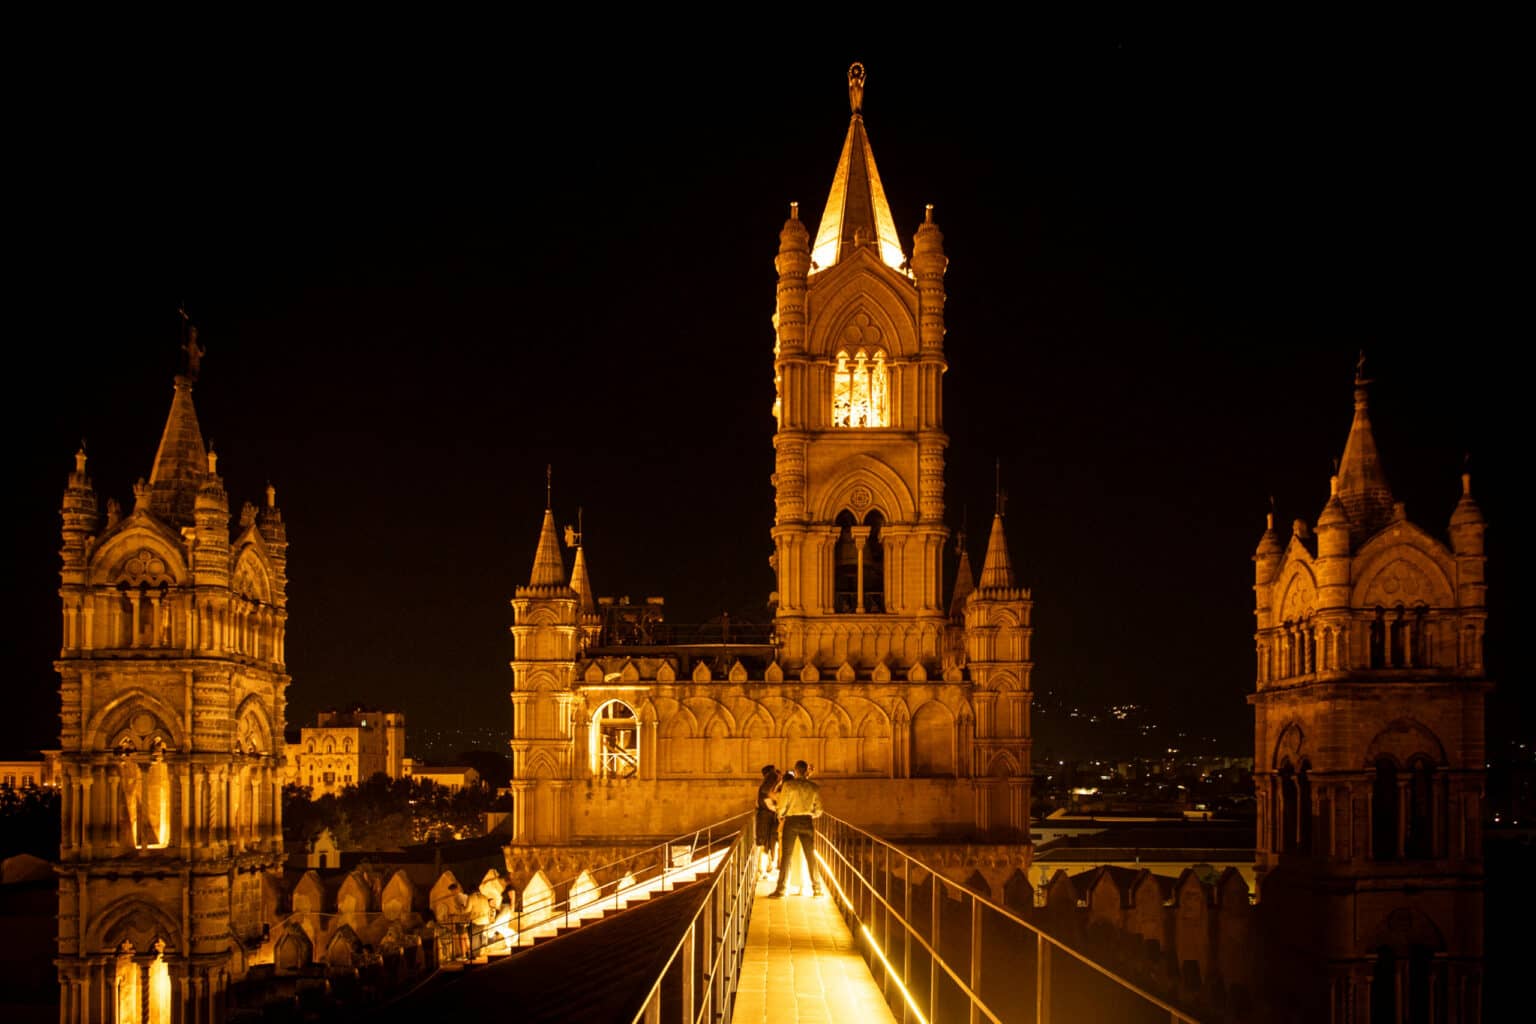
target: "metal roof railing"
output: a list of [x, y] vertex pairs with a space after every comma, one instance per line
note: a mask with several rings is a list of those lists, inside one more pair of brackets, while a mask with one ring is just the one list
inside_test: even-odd
[[[1014, 913], [965, 886], [952, 882], [890, 843], [840, 819], [826, 815], [817, 822], [816, 859], [831, 883], [831, 888], [875, 978], [902, 1019], [923, 1024], [968, 1020], [972, 1024], [1080, 1020], [1197, 1024], [1195, 1018], [1074, 949]], [[914, 905], [914, 893], [928, 886], [919, 899], [928, 906]]]

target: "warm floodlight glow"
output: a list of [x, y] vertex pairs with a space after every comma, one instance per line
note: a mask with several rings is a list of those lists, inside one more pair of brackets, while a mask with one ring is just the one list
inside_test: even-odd
[[[927, 1019], [920, 1010], [914, 998], [866, 925], [860, 922], [861, 932], [869, 943], [872, 950], [886, 969], [888, 977], [896, 983], [912, 1013], [921, 1024], [928, 1024]], [[831, 884], [844, 906], [857, 918], [856, 912], [846, 893], [838, 883], [834, 873], [819, 851], [815, 853], [816, 860], [820, 863], [825, 877]]]
[[928, 1024], [927, 1019], [922, 1013], [910, 991], [906, 987], [903, 980], [897, 972], [882, 950], [867, 926], [861, 923], [861, 931], [868, 941], [872, 950], [886, 969], [888, 977], [896, 983], [912, 1013], [921, 1024]]
[[871, 354], [860, 348], [851, 356], [846, 350], [837, 352], [833, 393], [833, 425], [839, 427], [889, 427], [887, 394], [888, 390], [888, 378], [884, 351], [876, 348]]

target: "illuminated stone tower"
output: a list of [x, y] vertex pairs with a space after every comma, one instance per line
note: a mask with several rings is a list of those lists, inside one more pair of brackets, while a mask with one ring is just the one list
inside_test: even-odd
[[1481, 812], [1484, 791], [1485, 618], [1484, 523], [1466, 474], [1449, 526], [1449, 546], [1410, 521], [1386, 484], [1368, 416], [1366, 381], [1357, 373], [1354, 418], [1330, 496], [1312, 530], [1299, 519], [1284, 546], [1271, 519], [1255, 555], [1257, 691], [1249, 700], [1255, 707], [1259, 899], [1267, 936], [1274, 945], [1272, 987], [1295, 1001], [1301, 1019], [1339, 1022], [1480, 1021], [1483, 891]]
[[[576, 774], [573, 720], [581, 597], [566, 581], [553, 513], [547, 502], [529, 583], [517, 589], [512, 605], [514, 613], [513, 706], [513, 839], [519, 843], [560, 844], [570, 839], [570, 785]], [[585, 580], [584, 561], [580, 577]]]
[[776, 618], [786, 670], [797, 671], [807, 664], [834, 670], [845, 662], [865, 674], [881, 663], [901, 672], [923, 663], [936, 674], [940, 667], [946, 612], [941, 586], [945, 527], [942, 392], [946, 256], [931, 207], [914, 240], [912, 260], [905, 259], [862, 120], [863, 68], [856, 64], [849, 74], [853, 113], [822, 221], [813, 244], [795, 206], [781, 233], [776, 327], [775, 560], [778, 581]]
[[[848, 75], [853, 111], [824, 214], [814, 241], [792, 204], [777, 254], [774, 564], [777, 580], [773, 628], [703, 635], [660, 623], [661, 606], [594, 605], [584, 538], [569, 530], [576, 561], [567, 577], [552, 516], [546, 509], [529, 584], [514, 597], [514, 848], [670, 837], [746, 810], [763, 766], [809, 761], [832, 811], [888, 836], [989, 843], [985, 867], [1002, 883], [1011, 871], [1028, 868], [1030, 594], [1015, 583], [999, 508], [979, 586], [961, 580], [947, 607], [940, 574], [946, 541], [942, 396], [946, 256], [930, 207], [906, 257], [885, 197], [862, 119], [863, 69], [856, 64]], [[958, 855], [947, 862], [964, 878], [978, 866]]]
[[263, 941], [263, 884], [282, 862], [280, 797], [285, 688], [286, 534], [271, 486], [260, 512], [247, 503], [232, 531], [228, 502], [212, 451], [206, 451], [192, 400], [201, 348], [188, 328], [186, 372], [176, 377], [170, 412], [148, 481], [139, 480], [131, 513], [108, 500], [104, 521], [80, 451], [62, 503], [62, 645], [56, 668], [61, 678], [61, 766], [62, 812], [58, 952], [61, 1022], [203, 1022], [223, 1019], [227, 989]]

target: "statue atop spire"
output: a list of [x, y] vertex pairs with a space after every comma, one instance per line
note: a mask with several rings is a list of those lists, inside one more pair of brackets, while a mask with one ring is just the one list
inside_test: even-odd
[[200, 368], [200, 360], [206, 353], [206, 349], [198, 343], [198, 328], [193, 325], [183, 303], [177, 309], [182, 322], [182, 342], [180, 347], [184, 355], [184, 364], [183, 375], [193, 382], [197, 380]]
[[849, 127], [827, 202], [812, 248], [812, 271], [825, 270], [860, 249], [873, 248], [882, 262], [893, 269], [903, 270], [906, 259], [879, 176], [862, 118], [862, 106], [865, 77], [864, 65], [855, 62], [848, 71], [849, 99], [852, 112]]

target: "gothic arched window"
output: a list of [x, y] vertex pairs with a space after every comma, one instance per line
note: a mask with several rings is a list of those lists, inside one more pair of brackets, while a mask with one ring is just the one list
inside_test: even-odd
[[632, 778], [638, 775], [640, 751], [638, 720], [633, 708], [621, 700], [613, 699], [604, 703], [593, 716], [590, 728], [590, 768], [595, 778]]
[[858, 610], [858, 547], [853, 535], [854, 521], [852, 514], [845, 510], [837, 516], [835, 522], [839, 530], [834, 552], [834, 582], [833, 611], [837, 613], [852, 613]]
[[1295, 773], [1288, 760], [1279, 771], [1280, 781], [1281, 811], [1280, 816], [1280, 841], [1276, 846], [1280, 851], [1290, 853], [1298, 850], [1298, 829], [1299, 803]]
[[1387, 627], [1384, 610], [1378, 606], [1369, 628], [1369, 647], [1368, 658], [1370, 669], [1383, 668], [1386, 664], [1387, 636]]
[[1411, 859], [1428, 859], [1435, 856], [1434, 832], [1435, 776], [1434, 766], [1427, 757], [1417, 757], [1410, 765], [1408, 820], [1405, 841], [1405, 855]]
[[889, 427], [888, 372], [884, 350], [875, 349], [871, 354], [860, 348], [853, 355], [845, 350], [837, 352], [833, 390], [833, 425], [837, 427]]
[[1398, 804], [1397, 766], [1390, 757], [1383, 756], [1376, 761], [1372, 793], [1372, 859], [1384, 861], [1396, 859], [1398, 854], [1399, 811]]
[[881, 536], [884, 516], [877, 510], [870, 510], [865, 519], [865, 525], [869, 527], [869, 533], [863, 544], [862, 557], [863, 566], [861, 591], [862, 599], [862, 610], [869, 613], [884, 613], [883, 543]]

